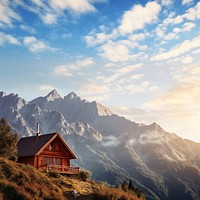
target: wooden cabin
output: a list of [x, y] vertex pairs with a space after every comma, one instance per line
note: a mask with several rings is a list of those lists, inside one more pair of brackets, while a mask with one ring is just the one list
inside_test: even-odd
[[68, 145], [60, 135], [60, 134], [56, 132], [56, 133], [45, 134], [41, 135], [37, 134], [36, 136], [27, 137], [23, 138], [20, 139], [17, 146], [18, 148], [18, 162], [32, 165], [38, 169], [44, 171], [54, 170], [58, 170], [60, 173], [73, 174], [78, 174], [79, 172], [79, 167], [76, 167], [70, 166], [70, 160], [73, 159], [77, 159], [77, 157]]

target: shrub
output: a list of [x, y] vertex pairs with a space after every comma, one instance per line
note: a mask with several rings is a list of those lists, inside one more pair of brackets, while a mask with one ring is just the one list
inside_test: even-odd
[[61, 176], [59, 172], [60, 171], [54, 170], [48, 172], [48, 176], [54, 178], [60, 178]]
[[81, 180], [85, 180], [84, 181], [91, 178], [92, 174], [90, 171], [86, 170], [80, 170], [79, 177], [80, 175]]
[[7, 165], [3, 164], [5, 165], [2, 165], [2, 169], [1, 169], [3, 173], [1, 174], [4, 174], [7, 178], [11, 177], [12, 173], [12, 171], [11, 166]]

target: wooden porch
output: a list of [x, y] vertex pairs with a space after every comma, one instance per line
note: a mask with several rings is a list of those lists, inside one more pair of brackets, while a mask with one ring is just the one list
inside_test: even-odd
[[49, 171], [56, 170], [60, 172], [60, 173], [67, 174], [73, 174], [71, 175], [79, 174], [80, 170], [80, 168], [78, 167], [69, 166], [55, 165], [42, 165], [44, 166], [40, 166], [38, 169], [42, 171], [47, 171], [47, 172]]

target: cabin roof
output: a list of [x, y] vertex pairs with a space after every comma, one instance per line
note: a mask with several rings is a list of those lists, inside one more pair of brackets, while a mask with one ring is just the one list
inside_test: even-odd
[[45, 147], [51, 143], [54, 139], [58, 137], [61, 141], [65, 147], [70, 153], [72, 155], [72, 159], [77, 159], [77, 156], [76, 156], [68, 145], [60, 135], [60, 134], [56, 132], [56, 133], [43, 134], [39, 136], [35, 136], [25, 137], [20, 139], [17, 146], [18, 152], [18, 157], [25, 157], [30, 156], [39, 155]]

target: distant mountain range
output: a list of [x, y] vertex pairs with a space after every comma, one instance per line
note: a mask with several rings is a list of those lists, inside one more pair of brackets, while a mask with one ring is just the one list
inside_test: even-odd
[[6, 95], [4, 92], [0, 92], [0, 117], [6, 117], [9, 123], [13, 126], [14, 130], [19, 133], [20, 137], [36, 134], [36, 123], [40, 123], [40, 131], [42, 134], [54, 132], [59, 132], [67, 142], [79, 158], [79, 159], [73, 163], [92, 171], [94, 179], [104, 181], [113, 184], [132, 179], [133, 182], [138, 188], [146, 193], [148, 199], [176, 200], [179, 199], [195, 200], [200, 199], [200, 144], [187, 140], [182, 139], [175, 134], [165, 132], [158, 124], [154, 123], [150, 125], [139, 124], [117, 115], [107, 108], [95, 101], [91, 102], [82, 99], [73, 92], [67, 95], [62, 98], [55, 89], [44, 97], [39, 97], [29, 102], [15, 94]]

